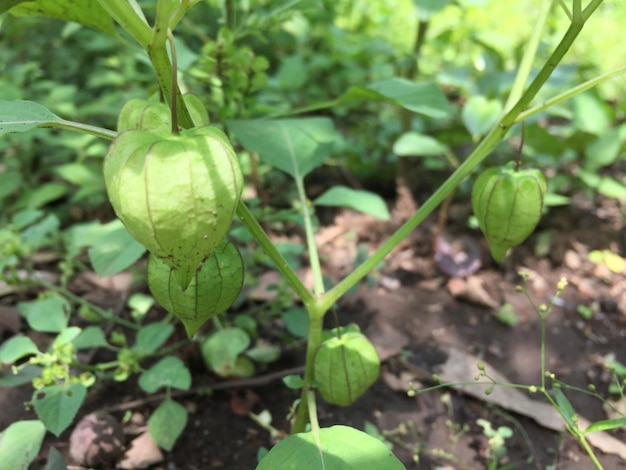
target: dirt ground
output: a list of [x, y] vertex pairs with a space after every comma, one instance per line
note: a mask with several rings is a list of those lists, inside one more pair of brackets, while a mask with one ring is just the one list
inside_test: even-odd
[[[480, 246], [479, 270], [474, 260], [469, 268], [462, 256], [452, 260], [463, 265], [465, 277], [453, 278], [443, 273], [450, 260], [433, 257], [434, 218], [428, 220], [387, 259], [384, 267], [363, 283], [357, 292], [342, 300], [336, 312], [341, 324], [357, 323], [378, 348], [384, 361], [380, 380], [362, 397], [347, 409], [319, 403], [321, 425], [346, 424], [362, 429], [370, 422], [393, 444], [395, 453], [409, 469], [477, 469], [488, 468], [489, 442], [477, 420], [487, 420], [495, 429], [506, 425], [514, 434], [505, 441], [506, 453], [497, 468], [536, 469], [595, 469], [579, 443], [565, 432], [552, 430], [537, 422], [532, 406], [526, 416], [513, 410], [519, 401], [513, 389], [501, 387], [505, 406], [476, 387], [449, 386], [413, 395], [406, 390], [433, 386], [432, 374], [448, 375], [452, 353], [469, 364], [462, 373], [471, 378], [478, 373], [477, 362], [487, 363], [486, 372], [502, 374], [508, 382], [540, 385], [540, 320], [525, 297], [514, 288], [521, 283], [517, 272], [523, 268], [529, 273], [528, 292], [537, 304], [549, 302], [562, 275], [570, 282], [546, 322], [546, 368], [564, 383], [584, 389], [591, 383], [606, 398], [611, 376], [602, 365], [607, 356], [626, 364], [626, 271], [612, 272], [604, 264], [588, 261], [589, 251], [607, 249], [626, 256], [626, 235], [620, 208], [603, 201], [590, 211], [585, 201], [563, 209], [553, 209], [536, 234], [499, 266], [490, 261], [481, 235], [464, 227], [469, 209], [466, 205], [452, 205], [444, 240], [471, 258]], [[289, 408], [298, 396], [278, 379], [282, 372], [303, 365], [303, 348], [300, 344], [253, 380], [228, 382], [209, 375], [194, 356], [187, 357], [194, 375], [193, 386], [214, 385], [213, 394], [187, 394], [177, 398], [190, 411], [188, 425], [172, 452], [164, 453], [163, 460], [151, 469], [251, 469], [256, 466], [258, 449], [273, 445], [268, 431], [237, 411], [237, 403], [255, 396], [253, 412], [270, 411], [276, 429], [287, 432]], [[344, 210], [332, 218], [332, 222], [321, 230], [318, 240], [326, 274], [337, 280], [351, 268], [359, 243], [373, 251], [395, 226]], [[105, 409], [120, 421], [126, 412], [135, 415], [135, 430], [126, 429], [127, 444], [155, 406], [133, 381], [109, 385], [92, 390], [80, 414]], [[31, 389], [27, 387], [0, 390], [0, 429], [16, 419], [32, 419], [35, 414], [17, 405], [30, 399]], [[584, 393], [564, 389], [576, 412], [590, 421], [607, 419], [602, 402]], [[49, 437], [34, 468], [43, 468], [50, 445], [67, 455], [70, 429], [58, 439]], [[626, 468], [626, 461], [610, 452], [596, 451], [605, 470]], [[511, 304], [518, 320], [514, 327], [498, 319], [496, 312], [506, 303]], [[626, 443], [626, 429], [609, 433], [617, 442]], [[576, 310], [582, 304], [595, 312], [588, 320]], [[545, 403], [539, 394], [523, 396]]]

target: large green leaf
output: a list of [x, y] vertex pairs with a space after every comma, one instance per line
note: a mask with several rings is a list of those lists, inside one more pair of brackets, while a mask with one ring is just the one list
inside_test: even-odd
[[331, 154], [337, 135], [332, 121], [328, 118], [312, 117], [313, 118], [269, 120], [235, 120], [226, 122], [229, 128], [246, 148], [259, 154], [261, 158], [270, 164], [298, 179], [302, 178], [308, 173], [322, 164], [325, 159]]
[[256, 470], [357, 470], [368, 469], [405, 470], [404, 466], [380, 440], [354, 428], [339, 425], [319, 430], [319, 447], [314, 432], [303, 433], [292, 435], [275, 446], [259, 463]]
[[436, 83], [432, 82], [415, 82], [402, 78], [395, 77], [368, 85], [351, 87], [346, 93], [339, 98], [338, 103], [344, 103], [355, 101], [364, 101], [386, 102], [400, 106], [416, 113], [435, 118], [444, 118], [451, 114], [452, 109], [445, 96]]
[[65, 385], [55, 385], [42, 388], [33, 392], [32, 402], [38, 417], [43, 422], [47, 429], [58, 437], [72, 422], [86, 395], [87, 388], [82, 384], [77, 383]]
[[348, 207], [364, 213], [369, 214], [382, 220], [389, 220], [390, 215], [384, 200], [378, 194], [363, 190], [357, 190], [343, 186], [334, 186], [317, 198], [314, 202], [316, 205], [338, 207]]
[[44, 426], [40, 421], [34, 420], [20, 421], [13, 423], [0, 434], [0, 468], [7, 469], [28, 469], [29, 465], [37, 456], [46, 431]]
[[41, 105], [32, 101], [16, 100], [12, 101], [0, 101], [0, 136], [8, 133], [17, 132], [24, 132], [37, 127], [43, 127], [51, 124], [60, 122], [63, 120]]
[[74, 22], [112, 34], [116, 32], [111, 18], [98, 2], [93, 0], [37, 0], [33, 1], [19, 0], [0, 0], [0, 13], [7, 11], [16, 16], [39, 16]]

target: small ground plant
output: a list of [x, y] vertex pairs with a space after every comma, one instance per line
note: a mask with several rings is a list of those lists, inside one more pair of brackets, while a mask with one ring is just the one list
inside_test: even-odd
[[[239, 220], [304, 306], [307, 321], [305, 373], [286, 378], [285, 384], [302, 392], [294, 411], [290, 434], [259, 461], [258, 470], [285, 468], [338, 470], [356, 468], [400, 469], [405, 467], [378, 438], [349, 426], [320, 427], [316, 403], [319, 396], [328, 403], [348, 407], [378, 379], [380, 362], [373, 344], [352, 324], [324, 331], [323, 320], [339, 300], [363, 279], [485, 160], [514, 126], [623, 72], [624, 68], [597, 77], [537, 104], [536, 97], [603, 0], [543, 1], [511, 88], [492, 125], [473, 126], [476, 148], [391, 237], [340, 282], [326, 290], [315, 238], [314, 207], [306, 197], [305, 178], [331, 155], [340, 137], [330, 117], [293, 115], [356, 102], [393, 105], [426, 118], [441, 119], [454, 111], [438, 84], [395, 77], [367, 84], [356, 84], [332, 101], [263, 116], [263, 109], [248, 109], [247, 97], [263, 84], [264, 60], [246, 60], [247, 51], [235, 48], [229, 20], [217, 33], [219, 65], [229, 70], [229, 83], [213, 84], [210, 100], [181, 91], [175, 30], [199, 0], [155, 0], [153, 9], [143, 9], [138, 1], [100, 0], [77, 7], [73, 1], [42, 1], [36, 2], [6, 2], [0, 7], [17, 15], [44, 14], [115, 34], [114, 21], [142, 50], [155, 75], [156, 87], [122, 106], [115, 131], [60, 118], [40, 104], [21, 100], [0, 101], [0, 134], [19, 133], [42, 127], [76, 131], [110, 141], [103, 165], [105, 192], [119, 220], [105, 226], [98, 224], [71, 232], [62, 241], [70, 254], [92, 244], [91, 261], [99, 275], [109, 275], [129, 268], [146, 250], [150, 253], [147, 268], [148, 285], [155, 299], [172, 315], [159, 322], [144, 322], [152, 300], [134, 296], [129, 303], [135, 321], [128, 321], [71, 294], [33, 272], [22, 273], [18, 268], [25, 255], [57, 238], [59, 223], [27, 205], [0, 234], [4, 257], [0, 262], [5, 277], [14, 283], [29, 282], [48, 289], [38, 300], [21, 302], [19, 309], [32, 329], [57, 335], [43, 352], [30, 338], [18, 335], [0, 346], [0, 363], [13, 366], [11, 372], [0, 375], [1, 386], [31, 382], [35, 388], [31, 402], [40, 420], [16, 422], [3, 432], [0, 444], [0, 462], [10, 461], [26, 467], [37, 453], [46, 430], [58, 435], [70, 426], [91, 385], [102, 377], [123, 380], [139, 372], [139, 386], [149, 394], [165, 387], [168, 395], [149, 418], [150, 431], [161, 448], [171, 449], [188, 421], [186, 409], [168, 394], [172, 389], [189, 390], [192, 376], [183, 362], [171, 354], [179, 345], [163, 348], [174, 332], [173, 318], [181, 321], [191, 341], [198, 342], [205, 360], [216, 375], [253, 375], [254, 363], [272, 360], [276, 350], [249, 347], [254, 321], [250, 316], [206, 336], [197, 333], [208, 320], [220, 325], [219, 315], [236, 302], [244, 282], [245, 267], [237, 243], [227, 241], [234, 217]], [[544, 207], [548, 183], [538, 169], [522, 169], [519, 162], [483, 171], [474, 185], [471, 203], [496, 261], [503, 260], [508, 250], [522, 243], [535, 229]], [[288, 175], [294, 183], [314, 285], [312, 292], [304, 285], [282, 251], [275, 246], [244, 199], [244, 166], [252, 166], [257, 157]], [[370, 193], [336, 186], [316, 200], [316, 204], [357, 207], [382, 216], [389, 215], [380, 198]], [[582, 432], [576, 427], [575, 414], [557, 386], [551, 396], [542, 382], [541, 391], [561, 411], [571, 433], [578, 437], [598, 467], [584, 433], [624, 425], [623, 419], [601, 422]], [[545, 62], [531, 74], [548, 19], [551, 14], [567, 16], [570, 25]], [[77, 352], [96, 347], [109, 349], [117, 359], [94, 365], [82, 364]], [[114, 321], [134, 333], [105, 332], [96, 324], [102, 319]], [[69, 325], [73, 306], [94, 324], [84, 328]], [[507, 437], [485, 425], [485, 435]], [[67, 259], [65, 279], [77, 268]], [[502, 450], [501, 442], [494, 444], [494, 455]], [[220, 110], [204, 108], [209, 101]], [[146, 369], [146, 359], [158, 360]], [[211, 123], [209, 115], [222, 119]]]

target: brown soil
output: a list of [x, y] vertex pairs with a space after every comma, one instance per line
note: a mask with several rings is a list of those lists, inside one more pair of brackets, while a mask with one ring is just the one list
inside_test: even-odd
[[[600, 364], [609, 353], [626, 365], [626, 273], [615, 273], [586, 259], [590, 250], [608, 248], [625, 255], [626, 239], [620, 208], [599, 206], [593, 213], [575, 205], [566, 210], [554, 210], [540, 232], [553, 234], [545, 255], [537, 256], [533, 251], [538, 235], [514, 251], [502, 266], [497, 266], [484, 257], [482, 268], [473, 275], [474, 284], [442, 275], [433, 259], [432, 221], [425, 224], [387, 259], [385, 267], [367, 280], [356, 293], [344, 298], [337, 311], [341, 325], [355, 321], [380, 349], [391, 355], [385, 358], [381, 379], [351, 407], [342, 408], [319, 404], [321, 425], [347, 424], [363, 430], [366, 422], [372, 423], [395, 444], [394, 451], [409, 469], [488, 469], [489, 445], [476, 419], [487, 419], [494, 427], [511, 427], [514, 436], [506, 441], [507, 452], [499, 468], [538, 469], [590, 469], [595, 468], [577, 441], [567, 434], [546, 429], [531, 419], [490, 404], [489, 396], [476, 398], [447, 387], [410, 397], [403, 389], [412, 373], [416, 388], [434, 385], [429, 374], [438, 371], [451, 347], [482, 359], [517, 384], [540, 384], [540, 320], [527, 301], [514, 287], [519, 284], [518, 270], [525, 268], [530, 271], [529, 294], [538, 303], [548, 303], [560, 278], [565, 275], [570, 282], [547, 322], [546, 350], [547, 368], [563, 382], [584, 389], [591, 383], [606, 397], [610, 377]], [[259, 448], [272, 446], [269, 433], [249, 418], [233, 412], [242, 394], [259, 395], [253, 411], [270, 410], [275, 428], [287, 432], [289, 410], [298, 393], [286, 388], [280, 380], [227, 383], [207, 374], [193, 354], [187, 357], [194, 373], [194, 385], [220, 384], [212, 395], [187, 394], [178, 398], [190, 412], [187, 428], [173, 449], [155, 469], [254, 469]], [[360, 242], [373, 249], [393, 230], [393, 223], [383, 223], [345, 211], [320, 233], [321, 253], [328, 277], [339, 278], [350, 268]], [[155, 406], [132, 380], [121, 384], [109, 384], [92, 391], [80, 414], [106, 408], [118, 419], [124, 415], [123, 407], [146, 418]], [[35, 416], [18, 405], [31, 398], [28, 386], [0, 391], [0, 429], [18, 419], [31, 419]], [[566, 391], [574, 409], [589, 420], [607, 419], [600, 401], [582, 393]], [[452, 206], [448, 228], [452, 240], [465, 236], [483, 245], [481, 234], [464, 229], [468, 207]], [[497, 320], [490, 305], [512, 304], [520, 321], [512, 327]], [[302, 348], [297, 348], [261, 374], [285, 370], [302, 364]], [[69, 429], [59, 439], [48, 438], [35, 468], [43, 468], [50, 444], [67, 456]], [[618, 456], [598, 452], [599, 459], [606, 470], [626, 468]], [[592, 319], [584, 319], [576, 310], [581, 303], [597, 310]], [[612, 431], [615, 438], [626, 441], [626, 430]]]

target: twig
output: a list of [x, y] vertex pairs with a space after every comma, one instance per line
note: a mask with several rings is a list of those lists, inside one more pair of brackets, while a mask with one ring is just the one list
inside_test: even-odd
[[304, 365], [271, 373], [255, 377], [216, 383], [217, 384], [202, 385], [186, 390], [175, 390], [168, 393], [163, 393], [151, 395], [143, 398], [120, 404], [102, 408], [98, 411], [103, 411], [109, 413], [130, 410], [150, 403], [157, 402], [169, 397], [174, 398], [179, 398], [206, 392], [206, 391], [225, 390], [236, 388], [265, 386], [274, 381], [289, 375], [302, 374], [305, 369]]

